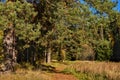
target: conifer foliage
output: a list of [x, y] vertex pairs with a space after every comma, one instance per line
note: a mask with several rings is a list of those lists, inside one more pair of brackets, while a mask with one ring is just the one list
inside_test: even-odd
[[[109, 0], [103, 1], [105, 0], [96, 0], [98, 1], [90, 0], [83, 0], [84, 2], [85, 3], [81, 3], [81, 1], [77, 0], [9, 0], [5, 2], [7, 3], [0, 3], [0, 44], [1, 42], [0, 49], [2, 54], [0, 54], [0, 60], [4, 60], [2, 61], [5, 67], [1, 70], [6, 71], [10, 70], [14, 71], [15, 64], [19, 63], [25, 66], [26, 65], [22, 63], [27, 63], [37, 67], [41, 64], [39, 63], [45, 62], [49, 63], [54, 59], [59, 60], [57, 61], [72, 60], [102, 60], [100, 61], [107, 60], [114, 60], [120, 61], [119, 51], [118, 52], [119, 47], [115, 44], [120, 41], [119, 40], [120, 34], [119, 28], [120, 22], [119, 15], [120, 13], [116, 11], [113, 9], [117, 3]], [[110, 58], [114, 55], [114, 59]], [[114, 53], [117, 51], [118, 53]]]

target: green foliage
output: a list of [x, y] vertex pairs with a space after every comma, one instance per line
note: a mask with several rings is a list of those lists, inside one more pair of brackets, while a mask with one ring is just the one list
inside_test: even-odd
[[34, 68], [34, 66], [29, 63], [22, 63], [22, 66], [21, 67], [28, 70], [33, 70]]
[[93, 47], [89, 45], [85, 44], [81, 46], [81, 50], [79, 54], [76, 54], [79, 56], [77, 56], [79, 60], [95, 60], [95, 53]]
[[2, 16], [0, 18], [1, 20], [0, 25], [2, 29], [3, 30], [7, 30], [5, 29], [9, 28], [10, 25], [14, 25], [15, 33], [17, 34], [15, 34], [19, 39], [20, 40], [24, 40], [27, 44], [31, 41], [34, 41], [40, 34], [39, 29], [40, 31], [40, 26], [38, 23], [37, 25], [33, 23], [32, 24], [33, 19], [37, 14], [34, 9], [33, 5], [29, 3], [23, 2], [25, 3], [22, 3], [19, 1], [15, 2], [9, 2], [4, 5], [5, 4], [1, 4], [0, 7], [1, 7], [0, 9], [0, 13]]
[[[16, 48], [18, 51], [18, 62], [22, 63], [23, 62], [28, 62], [33, 65], [36, 65], [36, 62], [40, 62], [48, 59], [45, 59], [51, 56], [48, 56], [48, 52], [49, 53], [56, 58], [60, 60], [66, 60], [64, 59], [73, 60], [94, 60], [95, 57], [97, 61], [98, 60], [109, 60], [112, 53], [112, 41], [119, 40], [120, 34], [118, 29], [120, 24], [119, 23], [119, 13], [112, 9], [117, 4], [108, 0], [104, 1], [98, 0], [99, 1], [89, 0], [85, 0], [86, 2], [87, 3], [83, 4], [77, 1], [71, 0], [40, 0], [40, 3], [36, 4], [33, 4], [25, 2], [21, 2], [17, 0], [18, 1], [12, 2], [8, 2], [4, 4], [0, 3], [0, 30], [4, 32], [7, 28], [8, 29], [12, 24], [15, 31], [15, 35], [17, 39], [16, 44], [17, 42], [17, 46]], [[0, 49], [2, 52], [2, 40], [4, 36], [4, 35], [0, 36]], [[109, 34], [110, 34], [112, 33], [114, 40], [109, 39]], [[89, 9], [93, 8], [97, 11], [94, 13]], [[60, 51], [65, 50], [64, 56], [61, 57], [62, 52]]]
[[96, 60], [100, 60], [101, 61], [106, 60], [110, 60], [110, 58], [112, 54], [112, 50], [110, 44], [110, 42], [106, 40], [101, 40], [103, 41], [99, 41], [96, 45], [97, 45], [95, 49], [96, 53]]

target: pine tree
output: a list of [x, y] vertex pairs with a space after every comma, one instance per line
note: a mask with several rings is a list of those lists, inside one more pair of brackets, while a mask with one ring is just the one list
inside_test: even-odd
[[22, 3], [18, 1], [16, 2], [8, 2], [4, 4], [1, 4], [0, 7], [1, 7], [0, 10], [0, 15], [3, 15], [0, 17], [1, 21], [0, 22], [1, 28], [4, 32], [4, 40], [3, 40], [5, 57], [5, 64], [6, 70], [10, 70], [14, 71], [14, 67], [17, 62], [17, 57], [18, 53], [17, 48], [19, 47], [17, 47], [19, 43], [18, 44], [18, 40], [24, 40], [25, 44], [22, 45], [29, 45], [29, 43], [37, 38], [40, 33], [39, 31], [40, 27], [39, 25], [39, 27], [36, 25], [32, 23], [33, 19], [37, 13], [34, 11], [34, 7], [31, 4], [27, 3]]

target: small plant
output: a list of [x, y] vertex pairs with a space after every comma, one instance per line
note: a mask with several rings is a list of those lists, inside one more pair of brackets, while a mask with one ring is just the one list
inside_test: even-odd
[[29, 70], [31, 70], [35, 67], [29, 63], [21, 63], [24, 65], [21, 67]]

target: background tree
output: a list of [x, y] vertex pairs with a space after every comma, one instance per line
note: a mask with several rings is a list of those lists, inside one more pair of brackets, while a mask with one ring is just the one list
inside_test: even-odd
[[[109, 17], [115, 15], [116, 15], [116, 11], [112, 9], [116, 6], [117, 2], [113, 2], [110, 0], [103, 1], [99, 0], [97, 1], [91, 0], [93, 1], [89, 0], [84, 0], [86, 1], [89, 6], [90, 4], [90, 6], [94, 12], [95, 15], [97, 15], [98, 22], [97, 23], [98, 29], [97, 27], [98, 36], [102, 37], [100, 38], [102, 39], [98, 38], [100, 39], [98, 40], [95, 48], [96, 54], [96, 59], [101, 60], [100, 59], [100, 55], [102, 60], [106, 59], [104, 60], [109, 60], [111, 55], [112, 55], [112, 47], [114, 46], [111, 46], [112, 44], [111, 40], [109, 36], [110, 36], [112, 32], [110, 32], [114, 30], [112, 29], [111, 29], [109, 25], [110, 25], [111, 21], [111, 18], [113, 21], [113, 18]], [[104, 49], [102, 47], [99, 46], [102, 44], [102, 46], [104, 46], [104, 48]], [[108, 44], [104, 45], [103, 44], [107, 43]], [[99, 49], [99, 50], [97, 49], [98, 47]], [[107, 50], [103, 50], [105, 49]], [[98, 58], [99, 56], [99, 59]]]

